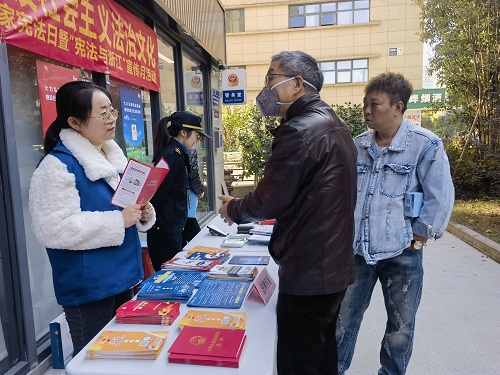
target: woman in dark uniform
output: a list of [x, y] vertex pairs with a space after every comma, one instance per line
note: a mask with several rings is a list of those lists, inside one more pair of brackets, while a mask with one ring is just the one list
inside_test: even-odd
[[149, 253], [155, 271], [160, 270], [162, 263], [173, 258], [176, 254], [182, 250], [182, 232], [187, 220], [188, 206], [188, 196], [189, 150], [204, 137], [211, 138], [203, 130], [200, 117], [188, 111], [178, 111], [160, 120], [154, 140], [154, 149], [153, 164], [157, 163], [161, 158], [165, 159], [171, 169], [157, 191], [151, 201], [156, 211], [156, 223], [147, 233], [147, 241]]

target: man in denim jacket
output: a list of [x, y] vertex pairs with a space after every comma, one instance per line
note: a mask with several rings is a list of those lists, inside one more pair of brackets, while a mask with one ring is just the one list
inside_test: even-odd
[[[350, 286], [342, 303], [337, 323], [337, 337], [339, 374], [343, 374], [349, 368], [363, 315], [369, 305], [374, 286], [380, 279], [387, 313], [387, 324], [380, 351], [380, 368], [377, 375], [404, 375], [412, 353], [415, 319], [421, 296], [423, 279], [422, 248], [428, 239], [442, 237], [447, 225], [454, 202], [454, 192], [448, 160], [441, 140], [432, 132], [408, 122], [403, 116], [413, 87], [402, 75], [395, 73], [384, 73], [371, 80], [365, 88], [364, 109], [364, 119], [370, 129], [354, 139], [358, 153], [357, 168], [357, 202], [355, 212], [355, 233], [354, 244], [356, 275], [355, 283]], [[405, 192], [423, 192], [423, 203], [418, 217], [405, 217], [404, 203]]]

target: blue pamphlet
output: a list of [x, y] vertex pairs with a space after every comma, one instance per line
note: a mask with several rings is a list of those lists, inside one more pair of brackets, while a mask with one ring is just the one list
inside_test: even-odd
[[227, 308], [235, 309], [240, 308], [246, 296], [251, 284], [251, 281], [227, 280], [215, 280], [205, 279], [199, 286], [199, 288], [192, 298], [188, 301], [187, 306], [192, 307], [204, 307]]

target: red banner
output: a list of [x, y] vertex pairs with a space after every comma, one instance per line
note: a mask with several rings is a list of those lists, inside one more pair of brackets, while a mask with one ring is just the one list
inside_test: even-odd
[[47, 57], [78, 67], [109, 74], [109, 75], [145, 88], [159, 91], [158, 49], [156, 35], [154, 31], [125, 9], [111, 0], [7, 0], [0, 3], [0, 35], [5, 42]]
[[47, 130], [50, 125], [57, 117], [55, 98], [57, 92], [60, 87], [67, 82], [76, 81], [81, 79], [79, 71], [55, 65], [40, 61], [36, 61], [36, 66], [38, 82], [38, 87], [42, 117], [42, 125], [44, 138]]

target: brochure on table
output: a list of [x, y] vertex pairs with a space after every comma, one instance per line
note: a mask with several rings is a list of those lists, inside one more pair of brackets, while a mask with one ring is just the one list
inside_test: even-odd
[[[256, 291], [248, 292], [247, 297], [240, 309], [231, 310], [236, 313], [243, 312], [247, 314], [246, 330], [248, 338], [241, 360], [240, 366], [237, 370], [230, 368], [206, 366], [201, 367], [196, 365], [168, 363], [168, 350], [171, 346], [181, 331], [177, 323], [191, 308], [181, 302], [180, 315], [174, 322], [172, 326], [158, 326], [135, 324], [116, 324], [114, 319], [102, 330], [153, 331], [168, 331], [167, 341], [156, 360], [87, 360], [85, 354], [87, 347], [68, 363], [66, 370], [66, 375], [128, 375], [161, 374], [191, 375], [195, 372], [202, 370], [204, 375], [217, 375], [234, 374], [236, 370], [239, 375], [271, 375], [275, 373], [276, 323], [275, 308], [278, 294], [276, 289], [270, 294], [267, 305], [263, 303], [263, 300]], [[220, 247], [221, 237], [211, 237], [206, 226], [184, 250], [188, 250], [197, 245]], [[240, 249], [231, 249], [231, 254], [236, 254], [244, 255], [250, 253], [264, 256], [269, 254], [266, 246], [247, 245]], [[278, 267], [272, 259], [267, 266], [258, 266], [260, 270], [266, 269], [267, 272], [259, 272], [259, 276], [268, 274], [277, 282]], [[236, 233], [236, 226], [228, 226], [218, 217], [213, 220], [214, 224], [231, 233]], [[229, 311], [223, 308], [209, 308], [214, 311]], [[185, 257], [185, 251], [178, 254]], [[207, 310], [202, 308], [194, 308], [201, 310]], [[217, 239], [211, 243], [212, 238]]]

